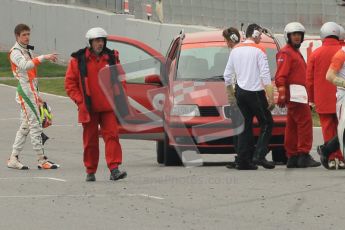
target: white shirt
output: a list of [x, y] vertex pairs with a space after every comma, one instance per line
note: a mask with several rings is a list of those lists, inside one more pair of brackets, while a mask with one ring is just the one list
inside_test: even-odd
[[238, 45], [231, 51], [224, 73], [225, 84], [230, 85], [234, 84], [236, 79], [238, 86], [242, 89], [250, 91], [260, 91], [264, 89], [264, 86], [271, 84], [271, 77], [268, 63], [267, 56], [263, 48], [259, 45], [250, 40], [247, 40], [242, 43]]

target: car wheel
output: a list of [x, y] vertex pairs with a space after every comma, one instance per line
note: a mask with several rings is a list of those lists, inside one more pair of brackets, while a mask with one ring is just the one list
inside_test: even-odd
[[162, 164], [164, 163], [164, 141], [156, 141], [156, 147], [157, 159], [157, 163]]
[[166, 166], [178, 166], [182, 165], [182, 162], [180, 157], [176, 150], [173, 146], [169, 145], [169, 138], [167, 134], [165, 132], [164, 143], [164, 155], [163, 159], [165, 167]]
[[275, 163], [277, 165], [285, 165], [287, 162], [287, 158], [286, 153], [284, 147], [280, 147], [278, 148], [272, 149], [272, 159]]

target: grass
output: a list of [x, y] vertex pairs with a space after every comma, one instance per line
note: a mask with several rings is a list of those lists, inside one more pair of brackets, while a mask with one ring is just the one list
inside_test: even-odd
[[[56, 64], [48, 62], [44, 62], [38, 67], [39, 85], [40, 91], [57, 95], [66, 96], [64, 88], [64, 78], [67, 67]], [[10, 64], [8, 59], [7, 52], [0, 52], [0, 83], [12, 86], [17, 86], [18, 82], [17, 80], [13, 78], [13, 74], [11, 70]], [[51, 79], [47, 79], [50, 77], [55, 77]], [[45, 77], [41, 79], [40, 77]], [[7, 79], [12, 78], [14, 79]]]
[[[64, 87], [64, 78], [55, 78], [53, 79], [39, 79], [39, 87], [41, 92], [45, 92], [48, 93], [62, 96], [66, 96], [65, 90]], [[12, 86], [17, 86], [18, 82], [18, 80], [14, 79], [9, 79], [11, 80], [5, 79], [7, 80], [3, 79], [0, 78], [0, 84], [4, 84]]]
[[8, 54], [4, 52], [0, 52], [0, 77], [9, 77], [13, 76], [10, 65], [7, 55]]
[[[65, 76], [66, 68], [67, 67], [56, 64], [48, 62], [43, 62], [38, 68], [38, 76], [41, 77], [61, 77]], [[8, 53], [6, 52], [0, 52], [0, 78], [3, 77], [11, 77], [13, 76], [8, 58]]]

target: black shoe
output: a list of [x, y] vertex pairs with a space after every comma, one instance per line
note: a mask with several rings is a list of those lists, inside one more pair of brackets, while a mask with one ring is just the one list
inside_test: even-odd
[[258, 168], [259, 167], [252, 163], [246, 163], [244, 164], [237, 164], [235, 168], [238, 170], [257, 170]]
[[297, 164], [298, 168], [315, 167], [317, 167], [321, 166], [321, 163], [314, 160], [310, 155], [311, 154], [301, 154], [301, 156], [300, 154], [298, 158], [298, 162]]
[[328, 158], [327, 154], [325, 152], [324, 145], [319, 145], [321, 146], [317, 146], [317, 153], [318, 153], [320, 157], [320, 161], [322, 166], [327, 169], [329, 169]]
[[228, 162], [230, 163], [226, 164], [226, 168], [231, 169], [237, 168], [236, 167], [236, 162]]
[[118, 168], [116, 168], [112, 170], [110, 176], [110, 180], [114, 180], [115, 182], [115, 180], [124, 179], [127, 175], [128, 174], [124, 171], [121, 172]]
[[94, 173], [89, 173], [88, 175], [87, 173], [86, 180], [87, 182], [91, 182], [96, 181], [96, 178]]
[[268, 161], [264, 158], [256, 160], [253, 160], [254, 165], [255, 164], [263, 167], [266, 169], [273, 169], [275, 168], [275, 164], [272, 162]]
[[290, 158], [289, 156], [286, 166], [288, 168], [297, 168], [298, 166], [298, 156], [291, 156]]
[[278, 166], [276, 165], [281, 166], [288, 164], [286, 163], [288, 162], [280, 161], [273, 161], [274, 165]]

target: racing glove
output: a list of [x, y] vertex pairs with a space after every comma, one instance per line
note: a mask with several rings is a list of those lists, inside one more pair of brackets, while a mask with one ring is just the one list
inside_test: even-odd
[[286, 101], [286, 88], [283, 86], [282, 86], [278, 88], [278, 92], [279, 94], [277, 103], [280, 108], [285, 107]]
[[227, 87], [228, 101], [229, 105], [233, 106], [237, 104], [234, 92], [234, 89], [232, 85], [228, 85]]
[[266, 85], [265, 88], [266, 95], [267, 97], [268, 104], [268, 108], [271, 112], [273, 110], [275, 106], [274, 101], [274, 89], [272, 85]]

